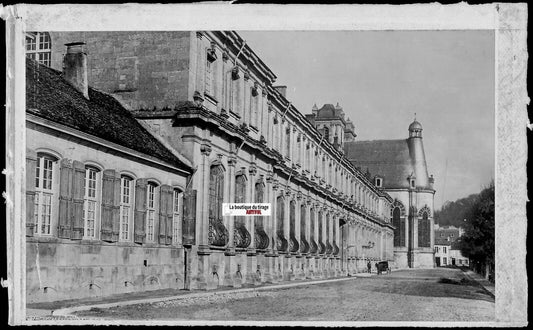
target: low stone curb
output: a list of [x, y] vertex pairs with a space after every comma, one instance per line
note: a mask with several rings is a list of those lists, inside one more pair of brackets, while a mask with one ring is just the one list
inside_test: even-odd
[[310, 281], [294, 283], [280, 284], [266, 286], [219, 291], [205, 292], [200, 292], [175, 296], [166, 297], [150, 298], [123, 301], [119, 301], [110, 303], [106, 303], [87, 305], [64, 308], [50, 311], [52, 316], [68, 316], [73, 313], [76, 312], [89, 310], [93, 308], [102, 308], [100, 309], [115, 307], [162, 302], [203, 297], [217, 295], [223, 295], [247, 292], [264, 291], [301, 286], [335, 282], [352, 280], [357, 278], [354, 276], [349, 277], [333, 279]]

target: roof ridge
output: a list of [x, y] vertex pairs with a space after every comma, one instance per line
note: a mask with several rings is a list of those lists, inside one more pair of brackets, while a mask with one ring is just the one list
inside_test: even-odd
[[26, 62], [26, 111], [32, 112], [33, 108], [38, 109], [39, 116], [60, 124], [65, 125], [86, 133], [154, 157], [178, 168], [191, 170], [191, 166], [175, 155], [173, 151], [162, 143], [134, 117], [132, 113], [122, 105], [120, 101], [111, 94], [99, 90], [93, 87], [89, 87], [89, 100], [85, 97], [56, 70], [41, 64], [34, 60], [28, 58]]
[[365, 140], [353, 141], [345, 142], [345, 144], [354, 144], [361, 143], [378, 142], [397, 142], [401, 141], [404, 142], [408, 140], [406, 139], [377, 139], [375, 140]]

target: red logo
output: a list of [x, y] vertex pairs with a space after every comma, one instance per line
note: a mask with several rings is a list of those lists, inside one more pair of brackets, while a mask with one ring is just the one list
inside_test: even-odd
[[249, 215], [261, 215], [261, 210], [246, 210], [246, 214]]

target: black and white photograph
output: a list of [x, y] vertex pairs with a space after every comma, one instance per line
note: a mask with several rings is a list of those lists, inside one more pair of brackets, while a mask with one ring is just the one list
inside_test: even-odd
[[[20, 5], [1, 8], [7, 31], [7, 82], [6, 163], [8, 184], [6, 188], [8, 277], [10, 324], [232, 325], [379, 326], [523, 326], [527, 324], [526, 227], [526, 65], [527, 8], [526, 4], [443, 5], [435, 4], [399, 6], [251, 5], [84, 5], [80, 7]], [[272, 24], [272, 14], [284, 11]]]

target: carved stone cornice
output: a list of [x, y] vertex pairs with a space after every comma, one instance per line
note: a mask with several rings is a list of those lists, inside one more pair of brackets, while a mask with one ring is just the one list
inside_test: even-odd
[[228, 54], [225, 50], [222, 54], [222, 58], [224, 62], [227, 62], [228, 58], [229, 60], [229, 56]]
[[229, 155], [231, 156], [228, 156], [228, 161], [227, 159], [228, 166], [233, 167], [235, 167], [237, 162], [237, 157], [233, 155]]
[[212, 149], [211, 145], [207, 144], [202, 144], [200, 147], [201, 154], [207, 156], [209, 156], [211, 153]]
[[250, 165], [250, 167], [248, 171], [249, 171], [250, 176], [255, 176], [257, 173], [257, 167], [256, 163], [252, 162]]

